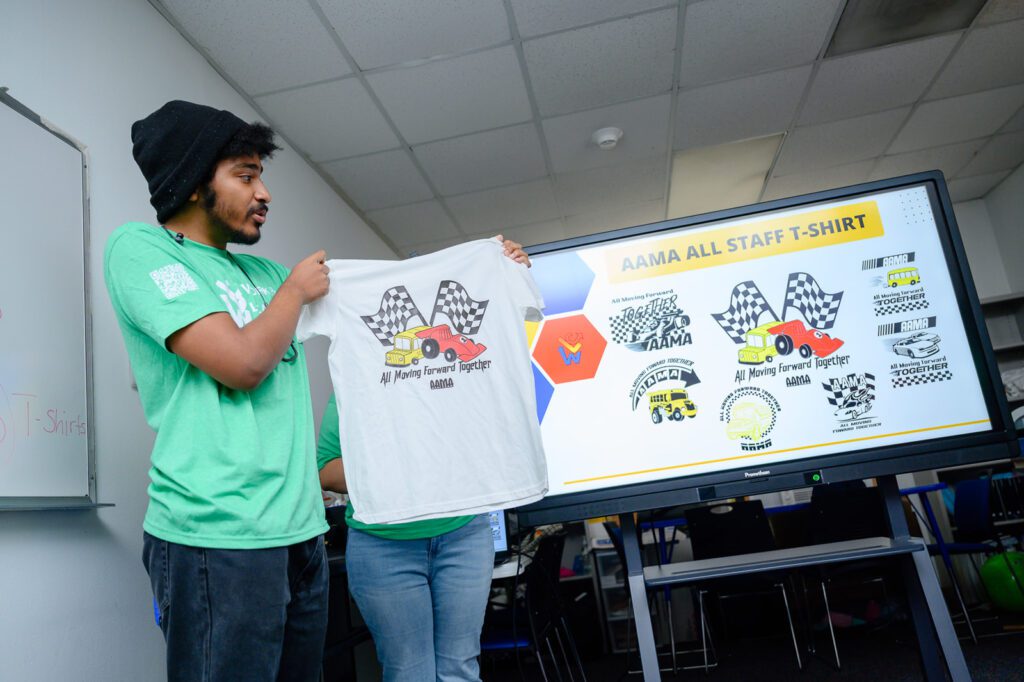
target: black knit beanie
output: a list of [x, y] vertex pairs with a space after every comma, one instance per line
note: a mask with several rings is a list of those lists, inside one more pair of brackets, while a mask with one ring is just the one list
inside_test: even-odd
[[247, 125], [242, 119], [227, 111], [179, 100], [169, 102], [145, 118], [134, 123], [131, 130], [134, 158], [146, 179], [151, 196], [150, 201], [157, 212], [157, 219], [163, 225], [182, 207], [216, 162], [222, 149], [237, 131]]

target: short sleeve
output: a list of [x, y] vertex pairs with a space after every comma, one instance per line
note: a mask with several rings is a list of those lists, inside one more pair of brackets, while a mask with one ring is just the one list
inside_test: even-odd
[[212, 313], [225, 311], [224, 304], [199, 272], [194, 269], [182, 249], [169, 240], [167, 245], [130, 232], [115, 234], [107, 250], [105, 261], [105, 277], [114, 307], [119, 316], [165, 347], [167, 338], [180, 329]]
[[317, 443], [317, 462], [318, 470], [323, 468], [330, 461], [341, 457], [340, 438], [340, 419], [335, 396], [332, 393], [325, 408], [321, 423], [319, 437]]
[[527, 266], [516, 262], [499, 251], [498, 256], [501, 260], [507, 286], [511, 297], [516, 307], [527, 321], [541, 321], [544, 302], [539, 289]]
[[[335, 330], [334, 328], [332, 311], [336, 310], [335, 296], [341, 295], [336, 293], [338, 288], [335, 278], [331, 275], [331, 287], [327, 295], [309, 304], [303, 306], [297, 326], [296, 337], [302, 343], [315, 336], [324, 336], [333, 339]], [[333, 270], [337, 261], [327, 261], [327, 266]]]

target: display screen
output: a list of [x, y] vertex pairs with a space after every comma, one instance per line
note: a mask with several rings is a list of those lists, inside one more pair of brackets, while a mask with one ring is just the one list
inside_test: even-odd
[[546, 302], [544, 321], [526, 328], [534, 364], [537, 403], [549, 473], [549, 497], [730, 470], [753, 471], [781, 463], [992, 431], [996, 408], [977, 331], [964, 280], [941, 209], [936, 180], [863, 192], [833, 191], [830, 198], [759, 212], [756, 207], [681, 228], [669, 224], [600, 236], [589, 243], [540, 247], [533, 252], [533, 273]]

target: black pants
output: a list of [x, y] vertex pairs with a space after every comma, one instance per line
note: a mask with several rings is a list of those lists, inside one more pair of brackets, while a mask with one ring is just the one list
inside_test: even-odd
[[143, 559], [159, 609], [160, 623], [167, 645], [167, 682], [315, 682], [319, 677], [327, 623], [328, 569], [322, 537], [284, 547], [248, 550], [207, 549], [167, 542], [144, 533]]

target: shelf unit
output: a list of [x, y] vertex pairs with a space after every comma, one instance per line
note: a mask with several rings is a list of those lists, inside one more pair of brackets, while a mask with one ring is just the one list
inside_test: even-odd
[[[985, 321], [992, 343], [996, 359], [1001, 373], [1008, 370], [1024, 368], [1024, 292], [1013, 293], [983, 298], [980, 302]], [[1024, 405], [1024, 398], [1009, 401], [1011, 410]]]

